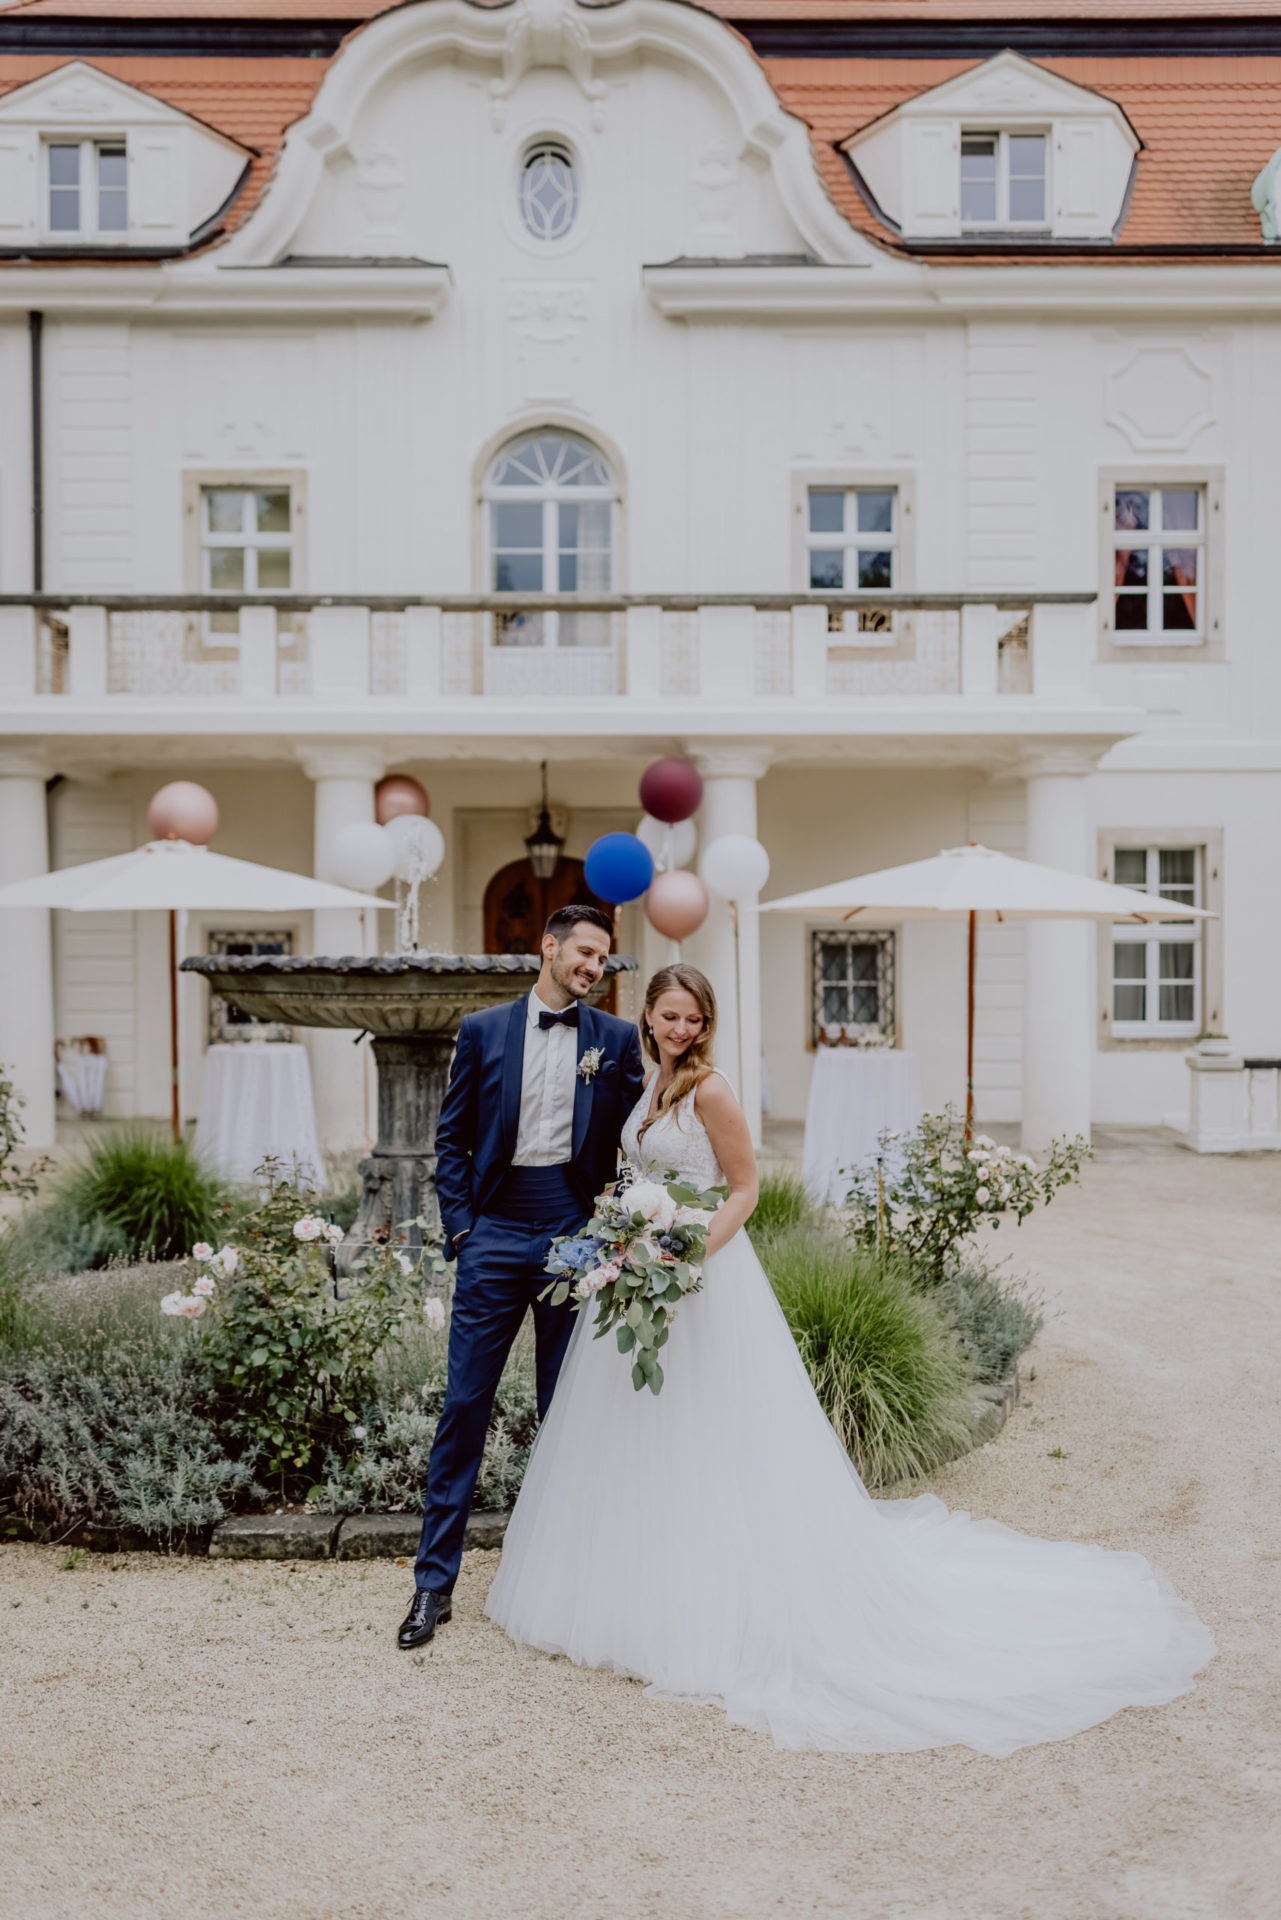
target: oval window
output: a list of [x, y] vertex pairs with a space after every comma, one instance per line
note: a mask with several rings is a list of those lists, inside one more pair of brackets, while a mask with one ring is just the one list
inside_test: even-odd
[[528, 150], [522, 167], [520, 183], [520, 210], [526, 229], [537, 239], [543, 241], [557, 240], [569, 232], [577, 215], [579, 195], [577, 177], [572, 157], [567, 148], [556, 142], [541, 142]]

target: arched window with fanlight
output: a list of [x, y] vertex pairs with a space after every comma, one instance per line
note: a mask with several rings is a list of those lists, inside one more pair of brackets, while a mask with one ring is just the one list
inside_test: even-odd
[[548, 429], [520, 436], [502, 449], [491, 465], [484, 487], [487, 581], [493, 591], [531, 596], [531, 607], [496, 616], [492, 641], [500, 647], [607, 648], [611, 645], [610, 616], [602, 612], [538, 612], [535, 597], [543, 593], [608, 593], [614, 591], [618, 488], [608, 462], [597, 448], [575, 434]]

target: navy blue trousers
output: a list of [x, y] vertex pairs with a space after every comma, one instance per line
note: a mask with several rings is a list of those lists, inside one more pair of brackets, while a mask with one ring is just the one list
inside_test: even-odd
[[494, 1397], [507, 1357], [526, 1312], [532, 1308], [535, 1323], [537, 1395], [540, 1421], [546, 1417], [572, 1329], [574, 1313], [568, 1301], [557, 1308], [537, 1297], [551, 1283], [545, 1269], [551, 1237], [581, 1228], [588, 1215], [579, 1198], [560, 1197], [557, 1217], [538, 1225], [482, 1214], [459, 1250], [450, 1332], [446, 1395], [429, 1462], [422, 1532], [415, 1567], [416, 1585], [444, 1595], [451, 1592], [458, 1575], [467, 1521], [484, 1449]]

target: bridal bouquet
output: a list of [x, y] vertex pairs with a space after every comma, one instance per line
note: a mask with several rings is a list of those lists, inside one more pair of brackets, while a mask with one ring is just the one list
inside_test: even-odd
[[633, 1353], [632, 1382], [637, 1392], [646, 1386], [657, 1396], [665, 1380], [659, 1358], [682, 1299], [700, 1289], [707, 1228], [727, 1189], [699, 1190], [672, 1173], [662, 1181], [640, 1178], [627, 1166], [617, 1186], [599, 1197], [593, 1216], [581, 1232], [554, 1239], [546, 1268], [555, 1280], [543, 1295], [560, 1305], [572, 1295], [576, 1311], [597, 1302], [596, 1339], [614, 1329], [620, 1353]]

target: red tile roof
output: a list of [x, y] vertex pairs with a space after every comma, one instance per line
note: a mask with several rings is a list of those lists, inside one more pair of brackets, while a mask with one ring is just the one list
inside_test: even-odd
[[[1250, 204], [1250, 184], [1281, 143], [1281, 56], [1139, 57], [1102, 56], [1040, 60], [1048, 70], [1096, 90], [1121, 105], [1145, 145], [1118, 247], [1262, 247], [1259, 221]], [[268, 186], [287, 128], [307, 112], [331, 62], [324, 58], [221, 56], [202, 54], [84, 55], [90, 64], [197, 117], [256, 152], [249, 182], [225, 220], [224, 232], [242, 224]], [[810, 127], [816, 164], [830, 196], [852, 225], [884, 244], [912, 251], [872, 214], [836, 144], [900, 103], [979, 64], [978, 58], [931, 59], [767, 57], [760, 63], [782, 102]], [[830, 19], [1003, 17], [1249, 14], [1281, 18], [1281, 0], [705, 0], [706, 8], [732, 19]], [[386, 10], [392, 0], [6, 0], [0, 0], [0, 20], [15, 14], [72, 17], [354, 20]], [[73, 55], [0, 53], [0, 95], [65, 63]]]

